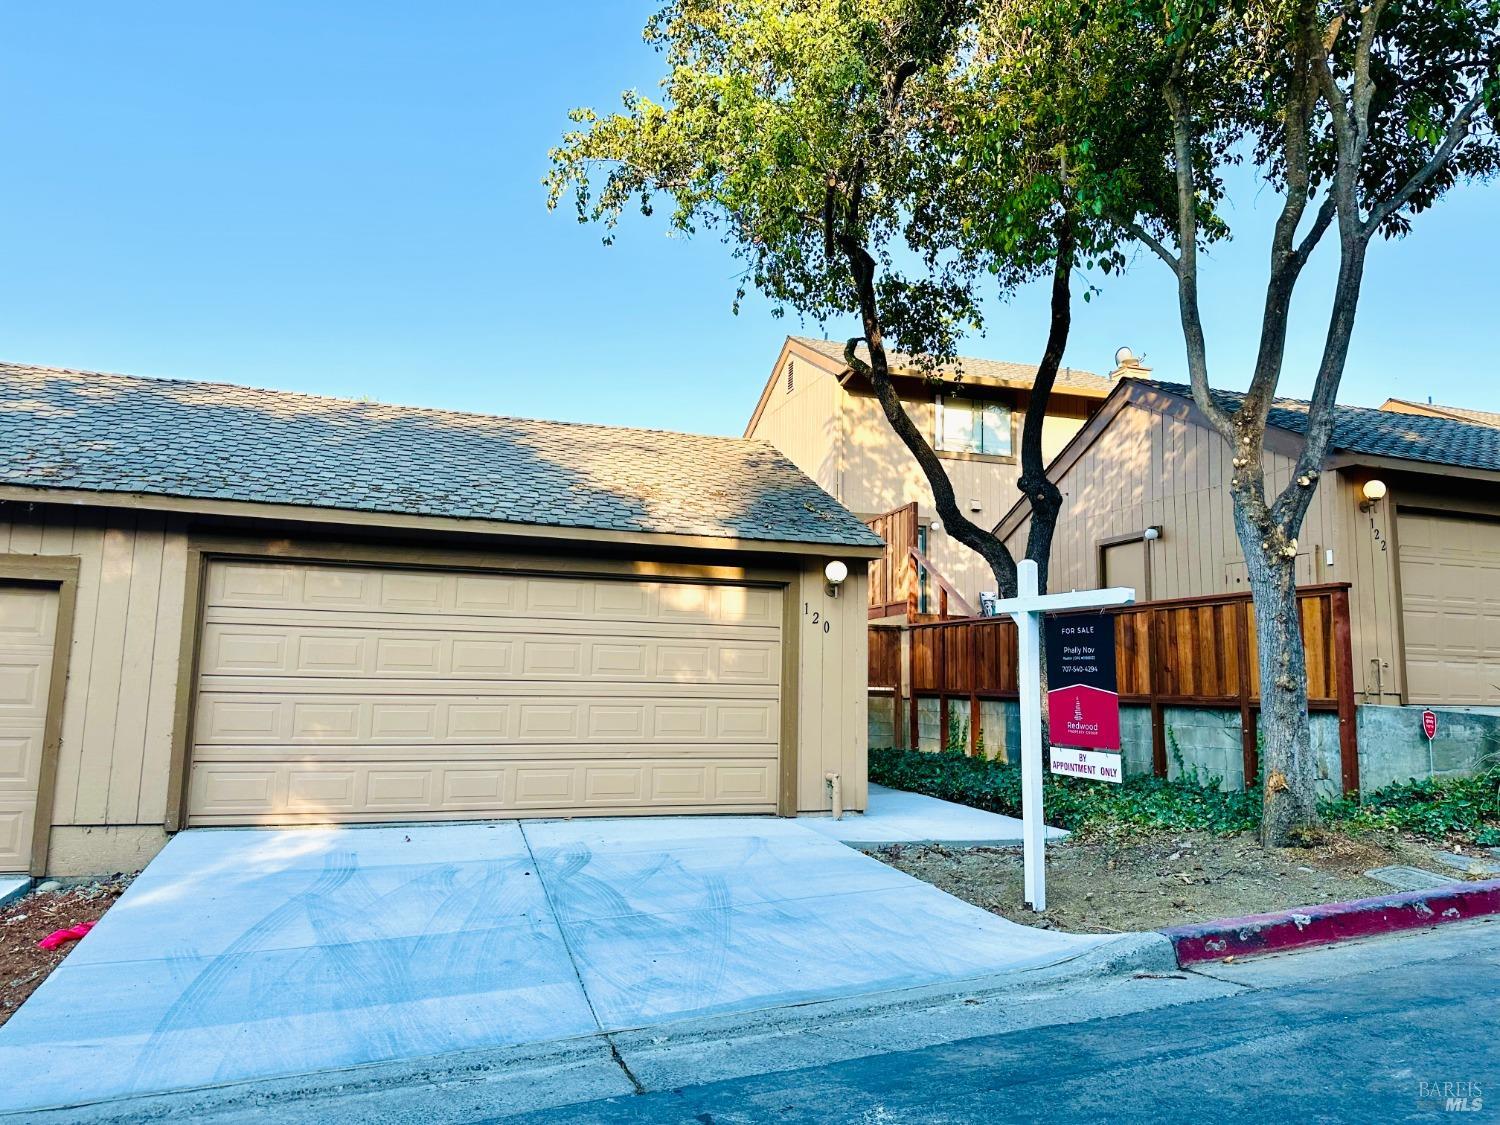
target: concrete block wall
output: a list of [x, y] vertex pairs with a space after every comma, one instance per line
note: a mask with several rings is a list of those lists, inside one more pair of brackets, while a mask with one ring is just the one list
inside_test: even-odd
[[946, 733], [941, 728], [941, 704], [937, 698], [919, 698], [917, 705], [918, 729], [918, 747], [925, 751], [936, 751], [944, 748], [946, 741]]
[[870, 692], [868, 699], [868, 745], [872, 747], [892, 747], [900, 744], [895, 727], [895, 700], [893, 694]]
[[1438, 734], [1430, 746], [1421, 725], [1422, 706], [1384, 706], [1370, 705], [1357, 707], [1358, 734], [1362, 786], [1366, 792], [1415, 779], [1467, 775], [1500, 763], [1500, 708], [1431, 708], [1438, 716]]
[[1121, 705], [1121, 727], [1123, 762], [1123, 773], [1128, 777], [1151, 774], [1153, 769], [1150, 707], [1135, 705]]
[[[1218, 708], [1165, 707], [1162, 712], [1167, 744], [1167, 772], [1170, 779], [1193, 775], [1205, 783], [1216, 783], [1218, 788], [1227, 791], [1244, 789], [1242, 730], [1239, 711]], [[1148, 723], [1146, 750], [1149, 762], [1150, 747]]]

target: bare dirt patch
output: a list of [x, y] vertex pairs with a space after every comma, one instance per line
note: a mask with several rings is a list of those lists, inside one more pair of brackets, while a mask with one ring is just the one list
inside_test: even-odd
[[1020, 850], [1012, 848], [949, 848], [934, 846], [896, 846], [873, 853], [876, 858], [977, 906], [1023, 924], [1077, 933], [1104, 933], [1134, 931], [1394, 893], [1396, 888], [1364, 877], [1365, 870], [1395, 864], [1418, 866], [1464, 878], [1433, 861], [1430, 849], [1409, 839], [1331, 836], [1311, 847], [1266, 850], [1249, 834], [1224, 837], [1201, 832], [1159, 832], [1071, 840], [1047, 848], [1047, 911], [1040, 917], [1023, 906]]
[[45, 892], [34, 892], [0, 910], [0, 1024], [4, 1024], [16, 1010], [79, 943], [71, 941], [52, 951], [38, 949], [36, 943], [54, 931], [101, 918], [129, 885], [132, 876], [121, 877]]

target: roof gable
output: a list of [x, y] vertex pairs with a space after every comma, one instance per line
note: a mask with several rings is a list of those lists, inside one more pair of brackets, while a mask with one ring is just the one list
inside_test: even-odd
[[[1357, 406], [1337, 405], [1329, 452], [1388, 458], [1490, 472], [1500, 472], [1500, 428], [1454, 418], [1419, 415]], [[1300, 399], [1280, 398], [1273, 400], [1267, 423], [1284, 431], [1300, 435], [1306, 432], [1309, 403]], [[1143, 384], [1191, 401], [1190, 386], [1144, 380]], [[1212, 397], [1226, 410], [1237, 410], [1244, 397], [1241, 393], [1215, 390]]]
[[[1337, 405], [1329, 456], [1379, 458], [1413, 462], [1413, 466], [1445, 466], [1483, 473], [1500, 473], [1500, 427], [1384, 410]], [[1208, 427], [1209, 423], [1197, 408], [1188, 385], [1124, 377], [1097, 413], [1049, 463], [1046, 475], [1057, 483], [1124, 407], [1132, 405], [1159, 410], [1167, 409], [1193, 424]], [[1299, 453], [1307, 422], [1308, 401], [1276, 398], [1268, 415], [1266, 447], [1293, 457]], [[1020, 497], [994, 527], [1002, 538], [1012, 533], [1030, 511], [1026, 498]], [[1239, 392], [1213, 390], [1214, 401], [1227, 412], [1237, 409], [1245, 397]]]
[[1417, 402], [1390, 397], [1379, 409], [1387, 412], [1445, 417], [1455, 420], [1491, 426], [1500, 427], [1500, 412], [1439, 404]]
[[[959, 385], [965, 383], [1026, 389], [1034, 385], [1038, 368], [1033, 365], [973, 357], [959, 357], [930, 374], [941, 382]], [[1059, 368], [1054, 386], [1056, 392], [1106, 398], [1116, 383], [1107, 378], [1075, 368]], [[845, 342], [790, 336], [789, 340], [835, 363], [841, 371], [845, 369]], [[926, 373], [914, 356], [892, 351], [888, 356], [893, 373]], [[868, 349], [860, 343], [856, 353], [868, 361]]]
[[740, 439], [514, 418], [361, 402], [228, 385], [0, 364], [0, 485], [178, 497], [650, 534], [864, 547], [882, 543], [862, 523], [767, 443]]

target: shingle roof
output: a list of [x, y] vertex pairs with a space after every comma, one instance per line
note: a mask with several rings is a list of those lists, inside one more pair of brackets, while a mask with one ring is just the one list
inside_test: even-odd
[[[961, 357], [940, 370], [941, 378], [952, 379], [958, 375], [996, 380], [1023, 387], [1034, 383], [1037, 372], [1037, 366], [973, 357]], [[1070, 390], [1104, 398], [1116, 385], [1108, 378], [1074, 368], [1061, 368], [1053, 385], [1060, 390]], [[794, 336], [792, 340], [840, 364], [844, 363], [844, 342]], [[914, 357], [900, 353], [890, 353], [889, 362], [894, 369], [911, 368], [917, 363]], [[868, 350], [861, 343], [857, 353], [867, 359]]]
[[[1500, 472], [1500, 429], [1476, 423], [1362, 407], [1338, 405], [1330, 446], [1333, 451]], [[1308, 403], [1304, 400], [1277, 398], [1267, 418], [1271, 425], [1300, 434], [1306, 431]], [[1143, 380], [1144, 384], [1191, 399], [1191, 388], [1185, 385]], [[1236, 409], [1244, 397], [1238, 393], [1215, 390], [1214, 397], [1226, 410]]]
[[167, 380], [0, 363], [0, 484], [264, 503], [435, 517], [457, 517], [549, 526], [849, 546], [880, 546], [880, 539], [769, 444], [743, 439], [512, 418], [352, 401], [214, 383]]
[[1395, 398], [1391, 398], [1380, 408], [1386, 411], [1443, 417], [1490, 426], [1500, 427], [1500, 412], [1489, 411], [1472, 408], [1420, 402]]

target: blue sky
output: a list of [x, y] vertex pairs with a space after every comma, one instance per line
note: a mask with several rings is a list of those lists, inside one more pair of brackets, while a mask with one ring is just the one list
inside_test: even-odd
[[[204, 379], [520, 415], [726, 433], [739, 433], [786, 331], [821, 331], [776, 318], [759, 302], [732, 316], [735, 265], [718, 243], [667, 238], [659, 224], [631, 223], [612, 248], [564, 213], [547, 214], [540, 179], [572, 105], [614, 106], [620, 89], [654, 87], [660, 61], [639, 39], [651, 2], [608, 0], [562, 4], [334, 2], [7, 4], [0, 14], [0, 359]], [[1499, 409], [1500, 187], [1467, 187], [1419, 220], [1412, 238], [1375, 247], [1343, 399], [1372, 405], [1390, 394]], [[1145, 355], [1161, 378], [1182, 378], [1182, 348], [1170, 278], [1156, 261], [1144, 258], [1091, 304], [1078, 303], [1068, 363], [1102, 372], [1121, 343]], [[1217, 381], [1237, 386], [1253, 349], [1272, 196], [1251, 191], [1236, 202], [1244, 234], [1209, 263], [1203, 296]], [[1033, 289], [996, 309], [987, 334], [964, 349], [971, 354], [1033, 362], [1041, 349], [1046, 294]], [[1321, 340], [1323, 308], [1306, 304], [1294, 326], [1284, 390], [1305, 393]], [[1304, 284], [1326, 295], [1330, 262], [1323, 260]]]

